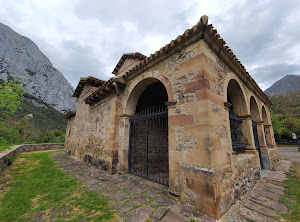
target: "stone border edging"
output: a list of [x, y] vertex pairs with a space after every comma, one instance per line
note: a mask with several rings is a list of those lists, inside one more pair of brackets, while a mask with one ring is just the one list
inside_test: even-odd
[[56, 143], [58, 144], [29, 144], [19, 145], [15, 145], [1, 152], [0, 153], [0, 175], [4, 169], [9, 165], [10, 165], [13, 160], [22, 152], [45, 151], [44, 150], [64, 149], [64, 144], [60, 143]]

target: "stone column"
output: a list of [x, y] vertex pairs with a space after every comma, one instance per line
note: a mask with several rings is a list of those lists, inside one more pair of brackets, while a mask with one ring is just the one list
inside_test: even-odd
[[130, 125], [129, 119], [133, 116], [125, 114], [124, 114], [120, 116], [120, 128], [119, 132], [120, 140], [120, 147], [118, 151], [119, 163], [119, 170], [122, 172], [127, 172], [128, 170], [128, 163], [129, 143]]
[[[169, 124], [168, 129], [168, 143], [169, 167], [169, 192], [174, 195], [179, 196], [178, 177], [176, 181], [175, 177], [175, 169], [173, 165], [174, 165], [175, 161], [173, 158], [172, 152], [175, 150], [176, 150], [176, 139], [175, 132]], [[168, 115], [169, 115], [175, 112], [177, 101], [170, 101], [172, 102], [167, 102], [165, 103], [168, 108]]]
[[266, 135], [266, 138], [268, 143], [268, 147], [270, 148], [274, 148], [276, 146], [273, 130], [272, 125], [268, 124], [265, 124], [264, 126], [266, 133], [265, 131]]
[[270, 156], [267, 145], [266, 140], [266, 138], [264, 128], [263, 121], [259, 122], [256, 122], [258, 135], [259, 139], [261, 153], [263, 165], [265, 169], [271, 169], [272, 167], [271, 161], [270, 160]]
[[242, 128], [243, 134], [245, 138], [246, 146], [246, 150], [248, 150], [253, 151], [251, 150], [256, 150], [254, 139], [252, 124], [252, 115], [243, 115], [245, 116], [240, 116], [241, 120], [242, 118]]
[[255, 122], [257, 126], [257, 130], [259, 139], [260, 147], [267, 147], [266, 139], [264, 129], [263, 121], [259, 121], [261, 122]]

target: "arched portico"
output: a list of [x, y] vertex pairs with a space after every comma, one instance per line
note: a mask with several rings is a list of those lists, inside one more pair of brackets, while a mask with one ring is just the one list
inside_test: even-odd
[[259, 154], [259, 156], [261, 168], [265, 168], [264, 167], [266, 161], [263, 161], [263, 159], [266, 159], [262, 156], [267, 152], [266, 147], [267, 149], [266, 144], [263, 127], [263, 122], [261, 116], [260, 111], [258, 107], [256, 99], [252, 96], [250, 98], [250, 113], [252, 117], [252, 130], [254, 138], [254, 143], [255, 147]]
[[247, 148], [253, 149], [254, 145], [254, 139], [253, 134], [250, 129], [251, 129], [251, 116], [249, 113], [247, 103], [242, 89], [239, 83], [235, 79], [231, 79], [228, 83], [227, 92], [227, 100], [229, 108], [229, 115], [231, 131], [231, 135], [233, 150], [239, 152], [239, 150], [243, 151]]

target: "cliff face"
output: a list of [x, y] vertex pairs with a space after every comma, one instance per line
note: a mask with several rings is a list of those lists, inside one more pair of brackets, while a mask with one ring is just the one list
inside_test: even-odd
[[6, 81], [14, 76], [20, 78], [22, 85], [26, 91], [49, 105], [59, 111], [64, 112], [75, 108], [75, 100], [72, 96], [74, 90], [70, 84], [65, 78], [62, 73], [55, 69], [49, 59], [42, 53], [34, 42], [27, 38], [20, 35], [4, 24], [0, 23], [0, 78]]

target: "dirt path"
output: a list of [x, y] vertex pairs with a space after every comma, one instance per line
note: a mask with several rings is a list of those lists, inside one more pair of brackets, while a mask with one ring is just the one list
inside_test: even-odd
[[300, 164], [300, 152], [299, 152], [297, 147], [278, 147], [278, 150], [280, 157], [284, 158], [294, 163]]

